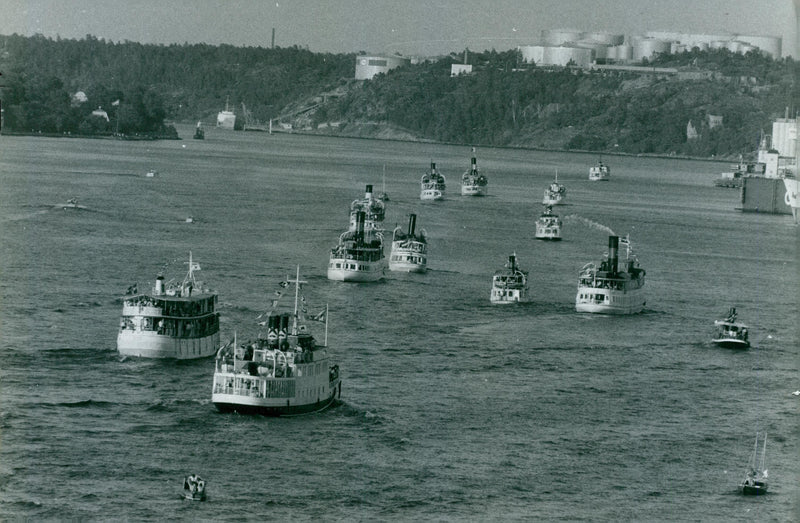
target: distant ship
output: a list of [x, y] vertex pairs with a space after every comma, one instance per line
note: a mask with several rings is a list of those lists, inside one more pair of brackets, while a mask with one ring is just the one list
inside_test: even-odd
[[409, 217], [408, 229], [405, 233], [400, 226], [396, 227], [393, 233], [392, 247], [389, 262], [389, 269], [392, 271], [405, 272], [425, 272], [427, 269], [427, 238], [423, 228], [418, 233], [415, 231], [416, 221], [416, 214], [411, 213]]
[[421, 185], [420, 200], [443, 200], [445, 195], [446, 185], [446, 178], [438, 170], [435, 163], [431, 162], [429, 171], [424, 174], [421, 179]]
[[587, 264], [580, 270], [578, 289], [576, 300], [576, 311], [581, 312], [626, 315], [641, 312], [645, 304], [645, 270], [639, 267], [638, 261], [632, 253], [629, 238], [620, 240], [626, 247], [626, 259], [621, 264], [618, 258], [618, 249], [620, 241], [619, 236], [609, 236], [609, 247], [606, 260], [601, 263], [599, 268], [592, 263]]
[[165, 283], [163, 274], [159, 274], [151, 294], [138, 294], [136, 285], [131, 286], [123, 301], [122, 316], [117, 341], [117, 348], [120, 355], [155, 358], [193, 359], [213, 356], [219, 347], [219, 314], [216, 310], [217, 294], [201, 291], [193, 273], [201, 268], [192, 258], [190, 252], [187, 274], [181, 283], [176, 285]]
[[193, 136], [193, 139], [204, 139], [204, 130], [200, 121], [199, 123], [198, 121], [195, 132]]
[[225, 110], [219, 112], [217, 116], [217, 127], [225, 129], [234, 129], [236, 118], [235, 113], [229, 109], [229, 98], [226, 98], [226, 105]]
[[516, 254], [509, 255], [509, 257], [504, 269], [497, 270], [494, 274], [492, 280], [492, 287], [490, 295], [490, 302], [493, 304], [506, 304], [517, 303], [527, 301], [528, 295], [528, 290], [527, 273], [521, 270], [517, 264]]
[[548, 205], [535, 223], [535, 239], [552, 240], [557, 241], [562, 239], [561, 232], [562, 222], [560, 218], [552, 212], [552, 206]]
[[350, 231], [355, 230], [356, 224], [355, 220], [357, 212], [361, 211], [365, 213], [364, 229], [368, 231], [375, 230], [383, 230], [383, 223], [385, 216], [386, 209], [385, 200], [379, 198], [375, 198], [373, 194], [373, 186], [369, 184], [366, 186], [364, 198], [353, 200], [350, 206]]
[[610, 177], [610, 170], [608, 166], [601, 161], [603, 160], [599, 160], [594, 166], [590, 167], [589, 174], [589, 181], [608, 181]]
[[555, 179], [544, 192], [543, 204], [548, 205], [554, 205], [561, 204], [566, 195], [566, 189], [563, 184], [558, 184], [557, 174], [556, 170]]
[[294, 313], [270, 314], [265, 322], [266, 332], [259, 332], [255, 341], [240, 344], [235, 335], [233, 342], [220, 349], [216, 359], [212, 388], [212, 402], [219, 411], [272, 416], [288, 416], [321, 411], [332, 405], [337, 396], [341, 397], [341, 382], [338, 365], [333, 364], [327, 350], [327, 309], [309, 319], [325, 323], [325, 345], [319, 345], [304, 323], [305, 317], [299, 305], [299, 287], [307, 282], [299, 280], [299, 266], [296, 279], [285, 282], [295, 285]]
[[484, 196], [488, 194], [488, 179], [483, 174], [479, 173], [475, 153], [475, 149], [473, 146], [472, 150], [473, 154], [471, 158], [471, 163], [470, 167], [462, 176], [462, 181], [461, 194], [465, 196]]

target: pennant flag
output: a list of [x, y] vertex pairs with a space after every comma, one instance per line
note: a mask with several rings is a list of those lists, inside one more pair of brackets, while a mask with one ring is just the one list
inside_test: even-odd
[[112, 106], [118, 106], [120, 105], [120, 101], [119, 99], [115, 101], [112, 104]]
[[327, 310], [324, 310], [318, 314], [311, 317], [313, 321], [323, 322], [323, 323], [327, 321], [326, 314]]

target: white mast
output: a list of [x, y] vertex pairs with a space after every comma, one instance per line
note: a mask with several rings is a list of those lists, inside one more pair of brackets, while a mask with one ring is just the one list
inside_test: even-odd
[[297, 266], [296, 279], [294, 280], [287, 280], [291, 283], [295, 283], [295, 302], [293, 318], [292, 335], [296, 335], [297, 333], [298, 302], [299, 296], [299, 288], [301, 284], [307, 283], [307, 281], [301, 281], [299, 278], [299, 265]]

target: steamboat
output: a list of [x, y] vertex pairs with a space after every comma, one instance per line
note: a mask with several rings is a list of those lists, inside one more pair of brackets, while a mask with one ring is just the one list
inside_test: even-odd
[[543, 204], [548, 205], [556, 205], [561, 204], [566, 195], [566, 189], [564, 185], [558, 183], [557, 172], [556, 170], [555, 180], [545, 189], [543, 199]]
[[437, 168], [435, 162], [431, 162], [429, 171], [422, 176], [421, 181], [421, 185], [420, 200], [443, 200], [444, 198], [446, 186], [446, 177], [440, 173]]
[[557, 241], [562, 239], [561, 232], [562, 222], [560, 218], [552, 212], [552, 206], [548, 205], [535, 223], [535, 238], [545, 240]]
[[267, 328], [266, 332], [259, 332], [255, 341], [239, 344], [236, 334], [233, 341], [220, 349], [216, 358], [212, 389], [212, 402], [219, 411], [272, 416], [291, 416], [321, 411], [332, 405], [337, 397], [341, 395], [341, 382], [338, 365], [334, 364], [327, 351], [327, 329], [328, 313], [327, 309], [310, 319], [325, 323], [325, 343], [319, 346], [305, 324], [305, 315], [298, 313], [298, 302], [300, 286], [308, 282], [300, 280], [298, 266], [296, 279], [285, 282], [295, 286], [294, 313], [270, 314], [264, 324]]
[[608, 181], [610, 177], [610, 170], [608, 166], [601, 161], [603, 160], [599, 160], [594, 166], [590, 167], [589, 174], [589, 181]]
[[405, 272], [417, 272], [419, 273], [427, 271], [427, 238], [423, 228], [417, 233], [415, 232], [416, 222], [416, 214], [410, 214], [407, 232], [404, 232], [400, 226], [396, 227], [393, 233], [392, 247], [389, 262], [389, 268], [392, 271]]
[[470, 167], [462, 176], [461, 194], [464, 196], [484, 196], [488, 194], [488, 179], [484, 175], [480, 173], [477, 166], [477, 162], [475, 154], [475, 149], [473, 148], [473, 154], [471, 158], [471, 163]]
[[519, 268], [517, 264], [516, 253], [509, 256], [508, 261], [503, 269], [497, 270], [494, 274], [492, 280], [492, 287], [490, 295], [490, 302], [493, 304], [506, 304], [517, 303], [527, 301], [528, 297], [528, 292], [527, 273]]
[[216, 310], [218, 296], [214, 293], [201, 292], [193, 273], [201, 268], [192, 259], [190, 252], [188, 273], [180, 284], [165, 283], [163, 274], [158, 274], [152, 293], [138, 294], [136, 285], [131, 286], [123, 301], [123, 311], [117, 339], [117, 350], [121, 355], [154, 358], [193, 359], [213, 356], [219, 347], [219, 314]]
[[[599, 268], [593, 263], [586, 264], [580, 271], [576, 304], [576, 311], [581, 312], [624, 315], [633, 314], [643, 311], [645, 303], [645, 270], [640, 267], [637, 259], [632, 253], [629, 237], [621, 240], [618, 236], [609, 236], [609, 248], [606, 260], [602, 261]], [[626, 247], [626, 258], [621, 265], [618, 257], [618, 251], [620, 240]]]
[[367, 229], [365, 225], [366, 221], [366, 212], [359, 210], [354, 213], [354, 228], [348, 230], [341, 234], [337, 245], [331, 250], [327, 272], [328, 279], [337, 281], [356, 282], [373, 282], [382, 279], [384, 275], [385, 261], [382, 232], [374, 227]]

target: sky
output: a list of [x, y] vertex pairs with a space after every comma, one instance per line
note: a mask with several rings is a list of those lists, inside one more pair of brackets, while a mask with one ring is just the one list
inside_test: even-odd
[[709, 34], [738, 34], [782, 37], [783, 56], [799, 56], [797, 39], [798, 27], [796, 12], [798, 0], [322, 0], [0, 0], [0, 35], [20, 34], [77, 39], [90, 35], [116, 42], [131, 41], [145, 43], [201, 43], [269, 47], [275, 27], [275, 45], [306, 47], [315, 52], [385, 54], [397, 52], [407, 56], [429, 56], [468, 49], [476, 51], [491, 49], [502, 51], [521, 45], [535, 45], [544, 29], [567, 29], [635, 35], [648, 31], [666, 31]]

